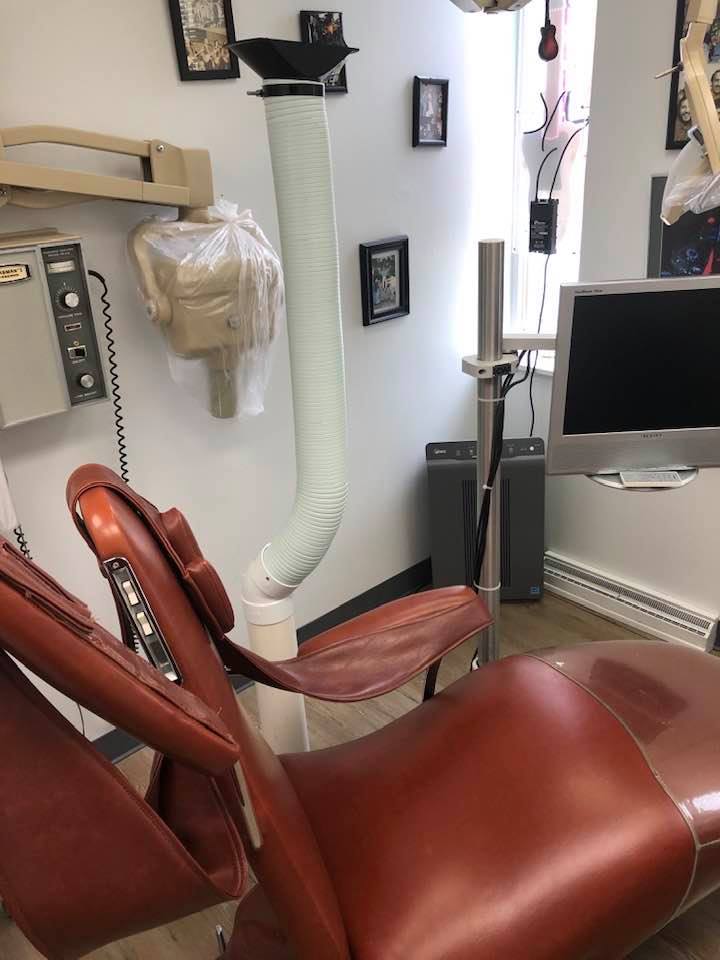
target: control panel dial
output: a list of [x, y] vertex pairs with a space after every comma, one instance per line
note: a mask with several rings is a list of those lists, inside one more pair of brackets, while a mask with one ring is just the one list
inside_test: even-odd
[[59, 298], [60, 305], [70, 310], [75, 310], [80, 304], [80, 296], [75, 290], [69, 290], [62, 293]]

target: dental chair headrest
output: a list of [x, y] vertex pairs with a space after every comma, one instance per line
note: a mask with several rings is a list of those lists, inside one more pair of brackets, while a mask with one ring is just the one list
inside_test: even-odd
[[162, 514], [152, 503], [135, 493], [113, 470], [101, 465], [91, 464], [80, 468], [71, 475], [67, 487], [67, 502], [78, 530], [94, 552], [94, 546], [79, 510], [79, 501], [83, 494], [94, 488], [110, 489], [128, 503], [146, 522], [181, 581], [197, 613], [215, 640], [219, 640], [234, 628], [235, 620], [232, 605], [219, 575], [210, 562], [206, 560], [184, 515], [174, 508]]

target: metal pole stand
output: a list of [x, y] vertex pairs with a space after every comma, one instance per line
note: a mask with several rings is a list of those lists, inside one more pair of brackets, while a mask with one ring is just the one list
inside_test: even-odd
[[[478, 356], [463, 359], [463, 371], [477, 379], [478, 402], [477, 431], [478, 510], [485, 494], [491, 464], [495, 417], [501, 393], [501, 377], [517, 367], [518, 359], [516, 354], [503, 355], [503, 326], [505, 243], [500, 240], [488, 240], [479, 243], [479, 297]], [[497, 490], [493, 490], [485, 556], [478, 588], [480, 596], [484, 598], [494, 622], [480, 637], [477, 661], [482, 665], [499, 659], [499, 631], [501, 572], [500, 543], [500, 503]]]

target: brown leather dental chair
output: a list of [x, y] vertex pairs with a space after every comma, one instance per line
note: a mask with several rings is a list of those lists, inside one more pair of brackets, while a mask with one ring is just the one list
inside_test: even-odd
[[[259, 883], [241, 902], [227, 958], [249, 960], [619, 960], [671, 919], [720, 885], [720, 662], [692, 650], [658, 643], [604, 643], [507, 659], [468, 676], [384, 729], [350, 744], [302, 755], [275, 757], [232, 695], [228, 672], [328, 700], [359, 701], [396, 688], [488, 623], [484, 604], [467, 589], [437, 591], [402, 600], [328, 632], [304, 645], [297, 660], [273, 665], [227, 641], [233, 615], [221, 583], [177, 510], [162, 514], [103, 467], [84, 467], [71, 478], [68, 493], [73, 516], [113, 587], [128, 644], [149, 624], [158, 668], [137, 667], [143, 683], [175, 691], [184, 706], [214, 716], [205, 757], [207, 726], [186, 726], [169, 742], [166, 728], [146, 730], [124, 700], [137, 698], [135, 687], [123, 686], [111, 702], [91, 703], [160, 751], [148, 806], [163, 835], [211, 866], [235, 828]], [[43, 603], [3, 576], [0, 564], [0, 640], [3, 647], [34, 649], [33, 664], [43, 666], [46, 653], [58, 667], [57, 683], [90, 702], [94, 678], [87, 671], [71, 686], [64, 661], [74, 650], [45, 649], [33, 638], [46, 622], [7, 621], [3, 600]], [[68, 960], [83, 952], [55, 927], [45, 935], [46, 956]], [[34, 906], [32, 891], [12, 901], [0, 834], [0, 890], [21, 925], [23, 903]], [[85, 944], [98, 945], [111, 931], [98, 893]], [[39, 838], [34, 863], [57, 842], [57, 820], [34, 821]], [[75, 828], [76, 859], [105, 855]], [[58, 872], [56, 895], [69, 900], [78, 893], [77, 881]], [[167, 909], [126, 924], [135, 929], [166, 921]], [[24, 778], [5, 791], [32, 806]], [[97, 804], [85, 803], [87, 825], [101, 832]], [[95, 650], [99, 631], [85, 624], [84, 643]], [[19, 843], [9, 876], [22, 872], [22, 847]], [[101, 653], [123, 649], [102, 633]], [[225, 837], [216, 831], [219, 811], [227, 814]], [[122, 664], [142, 663], [129, 650], [122, 651]], [[154, 848], [148, 850], [148, 872], [156, 869]], [[70, 851], [60, 848], [55, 862], [61, 864]], [[15, 735], [11, 719], [2, 744]], [[176, 909], [192, 905], [178, 895]], [[223, 895], [218, 884], [206, 899]], [[193, 752], [180, 740], [193, 738]]]

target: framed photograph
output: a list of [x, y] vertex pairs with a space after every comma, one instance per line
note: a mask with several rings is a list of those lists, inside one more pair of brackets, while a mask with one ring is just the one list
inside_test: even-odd
[[648, 278], [661, 278], [720, 275], [720, 208], [699, 215], [689, 212], [683, 215], [676, 223], [669, 227], [660, 220], [662, 200], [667, 178], [659, 175], [652, 180], [648, 262]]
[[[681, 150], [688, 143], [688, 132], [692, 124], [682, 72], [677, 70], [672, 77], [667, 139], [666, 147], [670, 150]], [[711, 81], [714, 99], [720, 114], [720, 0], [716, 18], [709, 30], [706, 39], [708, 54], [708, 75]], [[672, 64], [680, 63], [680, 42], [687, 30], [687, 16], [689, 0], [677, 0], [676, 28]]]
[[[343, 15], [339, 12], [316, 11], [304, 10], [300, 14], [301, 36], [305, 42], [335, 45], [345, 43], [343, 25]], [[326, 93], [348, 93], [347, 68], [344, 62], [325, 79]]]
[[360, 245], [360, 257], [363, 315], [363, 325], [368, 326], [392, 319], [408, 315], [410, 311], [409, 272], [409, 239], [405, 235]]
[[236, 41], [231, 0], [169, 0], [169, 5], [180, 75], [183, 81], [232, 79], [240, 76], [239, 60], [227, 50], [227, 44]]
[[413, 147], [445, 147], [448, 143], [448, 128], [449, 80], [442, 79], [415, 77], [414, 86], [413, 125]]

